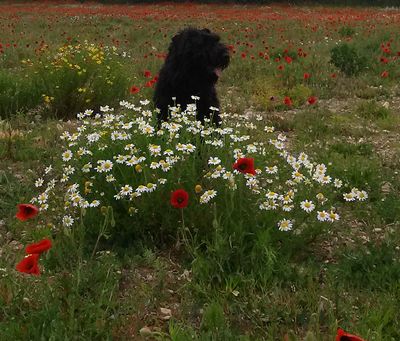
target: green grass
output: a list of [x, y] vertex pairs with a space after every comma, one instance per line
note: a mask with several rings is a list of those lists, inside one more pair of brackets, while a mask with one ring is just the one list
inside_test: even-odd
[[[142, 19], [133, 21], [125, 17], [80, 17], [78, 26], [71, 18], [60, 16], [57, 21], [22, 14], [20, 21], [13, 21], [12, 29], [6, 25], [14, 19], [0, 16], [5, 42], [15, 40], [17, 32], [23, 32], [18, 47], [0, 55], [0, 316], [0, 340], [64, 340], [105, 340], [144, 339], [173, 340], [333, 340], [338, 326], [369, 340], [398, 340], [400, 328], [398, 316], [400, 291], [400, 200], [399, 119], [398, 60], [385, 64], [380, 62], [380, 45], [399, 33], [399, 25], [379, 26], [372, 30], [361, 22], [338, 23], [326, 40], [326, 28], [315, 16], [309, 22], [319, 27], [315, 31], [291, 17], [269, 23], [225, 21], [223, 32], [218, 20], [197, 19], [195, 23], [218, 31], [227, 43], [234, 44], [237, 52], [217, 86], [223, 109], [239, 115], [248, 110], [263, 117], [260, 126], [271, 125], [287, 132], [291, 153], [304, 151], [317, 161], [327, 163], [330, 174], [369, 192], [367, 202], [345, 204], [339, 192], [331, 194], [342, 219], [337, 225], [325, 226], [310, 221], [301, 226], [302, 231], [282, 236], [269, 227], [276, 223], [270, 215], [262, 220], [252, 215], [249, 202], [234, 201], [235, 205], [221, 199], [216, 207], [185, 214], [186, 226], [199, 229], [189, 242], [176, 245], [176, 236], [182, 225], [180, 212], [158, 202], [143, 203], [141, 213], [134, 218], [127, 217], [125, 207], [115, 211], [115, 216], [87, 213], [85, 223], [72, 230], [61, 228], [58, 222], [61, 206], [49, 214], [24, 223], [15, 220], [16, 204], [28, 201], [39, 192], [34, 183], [48, 164], [57, 164], [63, 146], [58, 136], [65, 130], [74, 131], [77, 122], [61, 122], [57, 118], [74, 118], [78, 111], [105, 104], [114, 105], [124, 98], [134, 101], [151, 97], [153, 89], [145, 87], [144, 69], [156, 75], [162, 62], [155, 54], [165, 52], [172, 35], [187, 23], [182, 21]], [[53, 70], [51, 63], [60, 47], [66, 44], [72, 46], [86, 39], [90, 43], [110, 45], [118, 38], [117, 55], [112, 54], [101, 64], [80, 60], [79, 65], [88, 69], [88, 75], [82, 78], [68, 66]], [[367, 58], [370, 67], [348, 78], [330, 63], [330, 51], [338, 41], [349, 38], [360, 56]], [[44, 237], [53, 238], [53, 248], [40, 258], [41, 277], [27, 276], [15, 271], [15, 265], [23, 258], [25, 245]], [[272, 60], [285, 55], [282, 34], [293, 47], [286, 53], [294, 58], [291, 64]], [[24, 45], [39, 46], [34, 42], [41, 37], [49, 47], [38, 53]], [[195, 176], [204, 162], [196, 159], [191, 167], [181, 168]], [[129, 241], [129, 227], [139, 221], [148, 223], [139, 226], [135, 239]], [[267, 142], [269, 137], [261, 130], [248, 132], [255, 138]], [[181, 183], [193, 189], [197, 179], [187, 180], [178, 172]], [[290, 96], [295, 104], [290, 109], [283, 105], [283, 96]], [[269, 61], [260, 58], [257, 53], [264, 50], [269, 45]], [[128, 94], [131, 85], [143, 87], [135, 97]], [[310, 94], [319, 98], [314, 107], [305, 104]], [[307, 59], [296, 56], [299, 46], [308, 52]], [[400, 42], [394, 38], [391, 44], [392, 51], [399, 51]], [[237, 45], [236, 41], [252, 43], [254, 47]], [[172, 309], [168, 319], [160, 308]], [[391, 74], [387, 79], [380, 76], [385, 69]], [[238, 209], [240, 203], [246, 207], [247, 215]], [[304, 71], [311, 74], [310, 80], [303, 79]], [[42, 95], [54, 97], [48, 104]], [[152, 336], [144, 336], [146, 325]], [[286, 68], [281, 72], [276, 68], [281, 64]], [[119, 225], [111, 229], [113, 218]], [[100, 229], [106, 219], [106, 232]], [[33, 65], [22, 64], [29, 58]], [[95, 244], [100, 230], [100, 244]]]

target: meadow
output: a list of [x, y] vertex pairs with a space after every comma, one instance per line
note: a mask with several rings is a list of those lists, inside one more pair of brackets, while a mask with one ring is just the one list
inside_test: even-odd
[[[0, 2], [0, 340], [334, 340], [339, 327], [366, 340], [400, 340], [400, 9], [320, 6], [159, 4], [151, 5], [105, 5], [89, 2], [41, 1], [25, 3]], [[224, 125], [220, 128], [195, 123], [195, 106], [183, 112], [175, 106], [170, 123], [158, 129], [151, 96], [170, 41], [176, 32], [189, 25], [216, 31], [231, 50], [231, 61], [217, 85]], [[18, 204], [31, 204], [23, 212]]]

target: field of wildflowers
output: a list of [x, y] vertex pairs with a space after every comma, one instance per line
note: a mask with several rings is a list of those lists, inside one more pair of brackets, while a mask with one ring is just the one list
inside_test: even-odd
[[[367, 340], [396, 340], [400, 338], [399, 304], [400, 300], [400, 142], [400, 9], [175, 4], [145, 5], [105, 5], [59, 1], [26, 3], [0, 3], [0, 198], [0, 340], [46, 339], [269, 340], [334, 340], [340, 327]], [[170, 39], [180, 29], [188, 25], [211, 28], [230, 48], [232, 61], [218, 84], [222, 127], [195, 121], [197, 96], [185, 111], [177, 103], [171, 109], [171, 121], [157, 125], [157, 110], [150, 101]]]

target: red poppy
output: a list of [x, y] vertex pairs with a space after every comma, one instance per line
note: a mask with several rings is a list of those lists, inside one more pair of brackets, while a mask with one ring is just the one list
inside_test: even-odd
[[178, 189], [171, 193], [171, 195], [170, 202], [173, 207], [178, 208], [183, 208], [187, 207], [189, 198], [189, 194], [183, 189]]
[[48, 250], [52, 247], [52, 241], [46, 238], [39, 242], [30, 244], [26, 246], [25, 252], [28, 254], [40, 254]]
[[29, 274], [36, 275], [40, 275], [40, 271], [38, 265], [39, 254], [33, 254], [26, 257], [16, 265], [16, 267], [17, 271]]
[[308, 73], [304, 73], [303, 78], [306, 80], [310, 78], [312, 76]]
[[337, 332], [336, 339], [336, 341], [365, 341], [365, 340], [358, 336], [347, 333], [343, 330], [339, 328]]
[[246, 58], [246, 54], [244, 53], [242, 53], [241, 56], [243, 59]]
[[132, 94], [136, 94], [137, 93], [140, 91], [140, 88], [136, 86], [132, 86], [130, 89], [130, 93]]
[[284, 99], [284, 104], [290, 107], [291, 105], [292, 107], [293, 103], [290, 97], [286, 96]]
[[381, 62], [386, 64], [390, 61], [385, 57], [381, 57], [380, 60]]
[[153, 86], [153, 82], [151, 81], [147, 81], [149, 82], [146, 82], [144, 86], [149, 88]]
[[31, 204], [18, 204], [17, 207], [18, 211], [16, 215], [16, 218], [22, 221], [25, 221], [34, 217], [38, 214], [39, 210], [37, 207]]
[[144, 77], [149, 78], [151, 77], [151, 72], [149, 70], [145, 70], [144, 73]]
[[331, 76], [331, 78], [336, 78], [336, 74], [334, 73], [332, 73]]
[[285, 60], [288, 64], [292, 63], [292, 58], [289, 56], [285, 56]]
[[316, 103], [317, 99], [315, 96], [310, 96], [308, 99], [309, 106], [310, 105], [312, 105]]
[[254, 159], [252, 158], [240, 158], [234, 163], [233, 168], [236, 170], [242, 173], [246, 173], [254, 175], [256, 174], [254, 167]]
[[387, 78], [389, 75], [388, 71], [385, 71], [381, 73], [381, 77], [383, 78]]

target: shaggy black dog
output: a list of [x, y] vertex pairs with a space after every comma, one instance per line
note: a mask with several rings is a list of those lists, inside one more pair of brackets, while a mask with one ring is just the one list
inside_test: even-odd
[[212, 118], [213, 123], [218, 126], [222, 123], [218, 112], [212, 113], [209, 108], [214, 107], [219, 108], [219, 103], [216, 92], [215, 85], [223, 69], [227, 67], [230, 60], [228, 48], [220, 42], [220, 37], [216, 34], [207, 29], [186, 28], [173, 37], [168, 52], [165, 62], [159, 73], [159, 78], [155, 88], [154, 100], [155, 106], [161, 110], [159, 117], [159, 123], [168, 120], [168, 105], [172, 106], [175, 104], [171, 97], [176, 97], [176, 104], [180, 104], [184, 111], [188, 103], [195, 103], [191, 96], [197, 96], [201, 98], [197, 103], [197, 114], [196, 118], [204, 124], [204, 118]]

